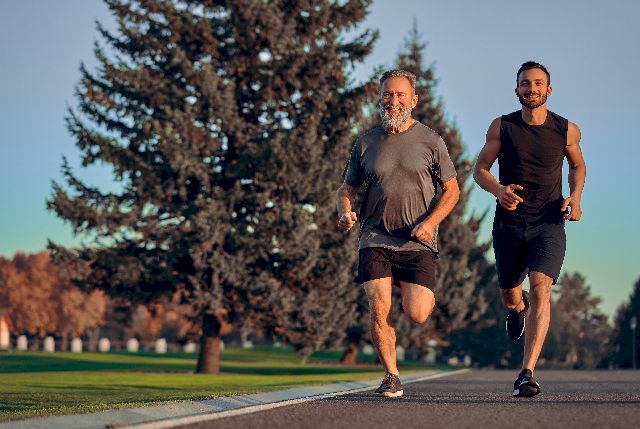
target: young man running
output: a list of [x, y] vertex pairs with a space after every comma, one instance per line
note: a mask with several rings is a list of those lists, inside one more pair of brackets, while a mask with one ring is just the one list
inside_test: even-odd
[[[506, 327], [509, 338], [516, 341], [525, 332], [524, 359], [522, 369], [514, 384], [513, 396], [528, 397], [538, 395], [541, 387], [532, 376], [546, 336], [550, 320], [550, 288], [558, 279], [565, 254], [566, 240], [564, 225], [565, 220], [578, 221], [582, 216], [581, 199], [587, 169], [580, 148], [580, 131], [577, 125], [547, 109], [546, 100], [552, 92], [549, 71], [541, 64], [528, 60], [517, 71], [517, 85], [515, 92], [523, 109], [495, 119], [488, 129], [486, 143], [479, 156], [474, 173], [474, 178], [478, 185], [496, 197], [497, 205], [493, 228], [493, 243], [503, 303], [509, 310]], [[562, 164], [566, 156], [569, 166], [569, 197], [562, 198]], [[496, 158], [499, 164], [499, 183], [489, 171]], [[530, 294], [521, 289], [526, 274], [529, 274]]]
[[[372, 338], [386, 374], [376, 393], [388, 397], [400, 397], [403, 392], [396, 363], [395, 332], [389, 321], [391, 311], [392, 284], [399, 284], [402, 294], [402, 305], [405, 315], [417, 323], [424, 323], [434, 309], [435, 299], [432, 289], [435, 282], [435, 267], [437, 256], [437, 227], [458, 202], [459, 192], [455, 170], [443, 140], [432, 130], [412, 118], [410, 113], [419, 100], [415, 92], [416, 76], [400, 69], [385, 72], [381, 78], [380, 109], [381, 124], [367, 132], [356, 141], [345, 173], [344, 182], [337, 192], [338, 226], [343, 231], [351, 230], [358, 218], [353, 210], [353, 201], [358, 188], [365, 184], [366, 190], [360, 212], [359, 261], [358, 282], [363, 283], [370, 305]], [[435, 183], [440, 183], [444, 193], [436, 199]]]

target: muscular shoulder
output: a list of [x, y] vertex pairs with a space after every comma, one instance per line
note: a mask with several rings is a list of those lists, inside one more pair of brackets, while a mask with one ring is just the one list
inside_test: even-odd
[[574, 123], [570, 121], [568, 121], [567, 136], [567, 146], [571, 146], [576, 144], [580, 141], [581, 137], [581, 133], [580, 129], [577, 124]]
[[496, 120], [499, 120], [499, 124], [511, 124], [511, 123], [515, 124], [519, 124], [522, 120], [522, 110], [518, 110], [513, 112], [500, 116], [502, 117], [496, 118]]
[[491, 139], [498, 139], [499, 141], [500, 135], [500, 131], [502, 124], [502, 116], [494, 119], [489, 126], [489, 127], [487, 131], [487, 141]]
[[384, 134], [383, 129], [379, 126], [374, 126], [363, 133], [359, 136], [357, 138], [355, 142], [354, 147], [366, 148], [371, 142], [380, 139]]
[[435, 149], [439, 146], [442, 139], [440, 135], [437, 132], [421, 122], [417, 121], [417, 122], [413, 129], [414, 132], [411, 137], [412, 139], [416, 139], [420, 142], [429, 147]]

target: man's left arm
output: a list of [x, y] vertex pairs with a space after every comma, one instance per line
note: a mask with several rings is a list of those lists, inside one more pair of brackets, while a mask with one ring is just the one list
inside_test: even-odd
[[564, 151], [569, 165], [569, 172], [568, 179], [570, 190], [570, 196], [563, 201], [562, 210], [564, 212], [570, 207], [570, 212], [564, 214], [564, 219], [571, 221], [579, 221], [582, 215], [581, 203], [582, 193], [586, 177], [586, 166], [580, 146], [581, 135], [580, 130], [576, 124], [569, 122], [567, 136], [567, 144]]
[[458, 183], [455, 176], [442, 184], [443, 194], [439, 199], [434, 210], [430, 213], [428, 217], [414, 228], [411, 235], [423, 242], [430, 242], [434, 237], [436, 228], [454, 208], [459, 199], [460, 192]]

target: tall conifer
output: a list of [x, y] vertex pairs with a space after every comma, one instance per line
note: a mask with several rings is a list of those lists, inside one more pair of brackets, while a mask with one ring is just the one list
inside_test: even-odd
[[[269, 313], [276, 305], [287, 317], [269, 316], [283, 327], [293, 311], [283, 305], [283, 294], [303, 304], [327, 305], [327, 272], [338, 286], [347, 279], [343, 267], [353, 263], [339, 252], [324, 251], [346, 239], [330, 231], [334, 219], [332, 197], [336, 178], [334, 160], [346, 158], [366, 87], [349, 87], [344, 69], [367, 54], [376, 35], [367, 31], [350, 39], [343, 36], [364, 18], [368, 1], [202, 1], [106, 0], [117, 21], [118, 29], [112, 33], [97, 24], [106, 46], [96, 46], [95, 54], [101, 65], [94, 72], [82, 67], [82, 79], [77, 88], [78, 107], [67, 114], [68, 127], [82, 154], [82, 165], [109, 164], [121, 189], [110, 193], [83, 183], [64, 160], [63, 171], [67, 187], [55, 183], [48, 207], [70, 223], [75, 233], [95, 238], [90, 246], [72, 250], [49, 244], [58, 258], [77, 262], [76, 281], [88, 287], [100, 287], [112, 296], [125, 296], [133, 301], [151, 302], [180, 290], [184, 300], [191, 303], [203, 329], [197, 372], [218, 373], [220, 336], [241, 324], [256, 311]], [[309, 309], [306, 323], [329, 323], [328, 314], [319, 318]]]
[[[639, 277], [635, 283], [629, 297], [628, 301], [620, 305], [617, 309], [614, 318], [614, 331], [612, 337], [612, 342], [615, 348], [612, 358], [613, 364], [621, 368], [632, 368], [635, 354], [636, 369], [640, 366], [640, 279]], [[635, 318], [635, 326], [632, 330], [631, 323], [631, 318]]]
[[455, 208], [439, 227], [439, 258], [434, 291], [437, 307], [429, 323], [417, 327], [403, 317], [399, 318], [397, 326], [399, 343], [405, 346], [424, 350], [429, 339], [444, 339], [453, 331], [465, 328], [481, 319], [487, 308], [487, 301], [480, 283], [489, 267], [484, 256], [489, 247], [488, 243], [479, 243], [478, 234], [481, 218], [467, 215], [469, 197], [471, 190], [470, 178], [472, 163], [466, 153], [459, 130], [456, 125], [447, 118], [442, 101], [435, 93], [436, 80], [433, 66], [426, 67], [424, 55], [426, 47], [414, 21], [414, 25], [405, 42], [405, 47], [398, 55], [396, 63], [398, 68], [410, 71], [417, 76], [416, 92], [419, 97], [418, 104], [411, 114], [414, 118], [437, 132], [444, 141], [457, 172], [457, 178], [461, 191], [459, 202]]

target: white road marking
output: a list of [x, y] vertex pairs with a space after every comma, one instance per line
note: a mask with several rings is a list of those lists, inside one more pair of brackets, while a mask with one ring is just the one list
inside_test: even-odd
[[[136, 429], [157, 429], [172, 428], [177, 426], [221, 419], [224, 418], [250, 414], [254, 413], [307, 402], [371, 390], [371, 386], [348, 390], [332, 393], [312, 396], [272, 403], [245, 407], [237, 409], [212, 413], [188, 416], [125, 426], [119, 426], [122, 427]], [[442, 377], [461, 374], [469, 371], [468, 368], [459, 370], [434, 374], [416, 378], [409, 381], [403, 382], [403, 384], [409, 384]]]

